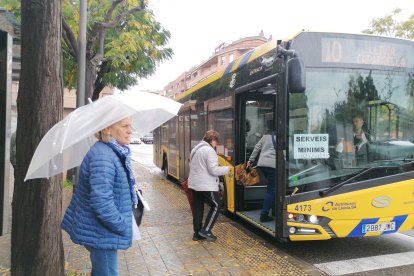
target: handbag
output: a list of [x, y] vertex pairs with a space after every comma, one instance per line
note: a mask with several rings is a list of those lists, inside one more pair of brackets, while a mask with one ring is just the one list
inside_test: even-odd
[[142, 197], [142, 192], [143, 191], [139, 190], [135, 192], [137, 192], [137, 196], [139, 200], [138, 201], [137, 207], [136, 209], [133, 205], [133, 215], [135, 219], [137, 226], [140, 226], [144, 213], [144, 206], [143, 202], [140, 198], [138, 194], [139, 192]]
[[237, 165], [235, 168], [235, 178], [238, 184], [242, 186], [250, 186], [255, 185], [260, 183], [260, 177], [258, 172], [256, 168], [247, 165], [247, 163], [248, 162]]
[[185, 179], [185, 180], [181, 182], [181, 185], [187, 196], [188, 201], [190, 205], [192, 213], [194, 213], [193, 208], [193, 195], [192, 190], [188, 188], [188, 178]]

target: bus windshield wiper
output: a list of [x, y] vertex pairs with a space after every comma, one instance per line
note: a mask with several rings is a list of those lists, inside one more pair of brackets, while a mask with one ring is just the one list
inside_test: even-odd
[[365, 168], [354, 175], [332, 186], [331, 187], [319, 192], [320, 196], [325, 196], [329, 194], [340, 187], [348, 183], [352, 180], [363, 174], [372, 170], [376, 168], [377, 167], [368, 167], [370, 168]]
[[316, 165], [304, 170], [299, 172], [296, 174], [290, 176], [289, 179], [290, 180], [291, 180], [310, 171], [315, 170], [315, 169], [320, 167], [324, 165], [320, 163]]
[[[400, 162], [404, 162], [403, 164], [397, 165], [396, 164], [390, 165], [377, 166], [371, 167], [367, 167], [363, 169], [356, 174], [340, 182], [325, 190], [319, 192], [320, 196], [325, 196], [329, 194], [340, 187], [341, 187], [346, 184], [349, 183], [356, 178], [371, 171], [379, 169], [390, 169], [401, 168], [404, 166], [402, 165], [412, 164], [414, 161], [414, 159], [410, 158], [402, 158], [402, 159], [380, 160], [372, 162], [370, 163], [379, 163]], [[407, 162], [409, 163], [404, 163]]]

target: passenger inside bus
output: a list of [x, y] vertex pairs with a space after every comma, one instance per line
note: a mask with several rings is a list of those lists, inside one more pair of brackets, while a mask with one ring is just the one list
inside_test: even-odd
[[262, 136], [262, 134], [256, 131], [256, 129], [253, 130], [249, 119], [246, 119], [246, 157], [250, 156], [255, 146], [261, 138]]
[[249, 159], [248, 164], [250, 167], [258, 157], [257, 167], [260, 174], [260, 179], [261, 185], [265, 185], [267, 187], [262, 208], [260, 214], [260, 222], [265, 222], [272, 221], [274, 218], [268, 215], [271, 208], [274, 214], [275, 206], [275, 177], [276, 155], [276, 137], [274, 129], [274, 120], [267, 120], [267, 128], [268, 130], [265, 134], [255, 146], [253, 151]]

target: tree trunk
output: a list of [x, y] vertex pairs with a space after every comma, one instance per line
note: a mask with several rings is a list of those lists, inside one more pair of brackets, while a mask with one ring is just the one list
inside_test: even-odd
[[[94, 89], [95, 81], [97, 77], [97, 69], [95, 65], [87, 59], [86, 63], [85, 72], [85, 95], [86, 99], [91, 98], [91, 100], [95, 101], [99, 98], [99, 94], [94, 94]], [[85, 101], [86, 104], [89, 101]]]
[[13, 199], [12, 239], [11, 244], [11, 275], [64, 275], [64, 254], [60, 224], [62, 213], [62, 179], [61, 175], [47, 179], [37, 179], [24, 182], [24, 178], [33, 154], [40, 140], [53, 125], [63, 118], [63, 90], [61, 64], [61, 0], [21, 0], [22, 21], [21, 28], [22, 37], [21, 56], [21, 70], [20, 87], [17, 102], [18, 113], [17, 136], [17, 160], [16, 175]]

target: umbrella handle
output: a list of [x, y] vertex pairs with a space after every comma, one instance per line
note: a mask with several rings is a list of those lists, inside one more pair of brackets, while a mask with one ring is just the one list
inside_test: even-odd
[[139, 191], [138, 190], [137, 194], [139, 198], [140, 201], [142, 202], [145, 209], [145, 210], [150, 211], [150, 208], [148, 204], [144, 199]]

